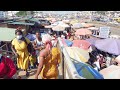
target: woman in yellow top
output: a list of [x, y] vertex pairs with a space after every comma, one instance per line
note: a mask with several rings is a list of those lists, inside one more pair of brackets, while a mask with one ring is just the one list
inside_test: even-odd
[[38, 79], [38, 75], [40, 74], [43, 80], [44, 79], [57, 79], [59, 74], [58, 70], [58, 66], [60, 62], [60, 52], [58, 48], [56, 47], [52, 47], [52, 45], [51, 40], [52, 40], [50, 36], [50, 35], [47, 34], [43, 36], [42, 39], [43, 42], [45, 46], [45, 49], [40, 52], [40, 59], [39, 57], [40, 60], [37, 72], [35, 76], [35, 79]]
[[12, 44], [12, 50], [17, 58], [17, 67], [26, 71], [26, 76], [29, 76], [29, 73], [27, 71], [29, 62], [29, 58], [30, 54], [28, 51], [29, 51], [27, 47], [29, 44], [30, 46], [30, 40], [24, 37], [23, 38], [23, 34], [21, 30], [16, 30], [15, 35], [16, 33], [16, 37], [17, 38], [13, 39]]

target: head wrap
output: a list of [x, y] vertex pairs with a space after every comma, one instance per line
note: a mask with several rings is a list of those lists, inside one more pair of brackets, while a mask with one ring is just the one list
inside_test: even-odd
[[52, 47], [52, 43], [51, 40], [52, 42], [52, 37], [48, 34], [44, 34], [46, 35], [43, 35], [42, 40], [42, 42], [46, 44], [47, 46], [45, 47], [50, 49]]

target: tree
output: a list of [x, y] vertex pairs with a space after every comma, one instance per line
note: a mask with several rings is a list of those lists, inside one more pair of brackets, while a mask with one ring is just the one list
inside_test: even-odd
[[27, 15], [27, 11], [20, 11], [15, 14], [18, 16], [26, 16]]

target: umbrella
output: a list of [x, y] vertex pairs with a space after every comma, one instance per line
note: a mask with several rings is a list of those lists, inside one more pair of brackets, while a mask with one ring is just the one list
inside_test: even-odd
[[70, 23], [70, 21], [68, 20], [63, 20], [64, 23]]
[[72, 24], [80, 22], [77, 20], [73, 20], [69, 23]]
[[85, 50], [88, 50], [91, 45], [88, 41], [84, 40], [73, 40], [73, 44], [72, 47], [77, 47], [81, 48]]
[[51, 19], [52, 23], [56, 22], [56, 19], [52, 19], [52, 21]]
[[64, 31], [65, 29], [65, 27], [60, 26], [62, 25], [58, 25], [54, 27], [53, 26], [52, 30], [57, 31]]
[[86, 29], [78, 29], [75, 33], [75, 35], [92, 35], [92, 32], [90, 30]]
[[85, 23], [80, 23], [84, 26], [82, 27], [93, 27], [94, 25], [93, 24]]
[[67, 47], [68, 45], [69, 47], [72, 46], [73, 42], [67, 39], [62, 39], [62, 41], [63, 45]]
[[86, 29], [93, 30], [99, 30], [99, 28], [94, 27], [90, 27]]
[[97, 71], [89, 65], [85, 63], [79, 62], [75, 60], [73, 62], [77, 71], [79, 75], [87, 79], [104, 79], [102, 75]]
[[83, 62], [87, 62], [90, 57], [89, 58], [89, 53], [85, 50], [81, 49], [77, 47], [66, 47], [66, 49], [70, 57], [76, 60]]
[[62, 23], [64, 24], [58, 24], [59, 26], [66, 27], [64, 28], [70, 27], [68, 24]]
[[46, 28], [53, 28], [53, 26], [51, 25], [47, 26], [44, 27]]
[[120, 79], [120, 67], [115, 65], [112, 65], [100, 71], [101, 74], [103, 75], [104, 79]]
[[95, 47], [105, 52], [107, 52], [111, 54], [118, 55], [120, 55], [120, 40], [119, 39], [115, 39], [107, 38], [108, 39], [98, 40], [95, 42]]
[[87, 41], [93, 45], [95, 45], [95, 43], [97, 40], [101, 40], [98, 38], [90, 38], [85, 40]]
[[76, 24], [73, 24], [72, 28], [76, 29], [84, 27], [83, 26], [83, 25], [79, 23], [74, 23]]

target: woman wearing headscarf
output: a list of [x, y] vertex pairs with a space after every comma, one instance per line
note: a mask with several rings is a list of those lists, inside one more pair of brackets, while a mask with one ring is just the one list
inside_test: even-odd
[[[23, 36], [23, 32], [20, 30], [16, 30], [15, 35], [16, 33], [16, 38], [12, 40], [12, 50], [14, 53], [17, 59], [17, 67], [20, 69], [22, 69], [26, 71], [26, 76], [30, 76], [29, 75], [28, 71], [27, 71], [30, 58], [32, 54], [31, 55], [32, 50], [31, 52], [32, 48], [30, 46], [32, 46], [29, 39], [28, 39]], [[29, 46], [29, 49], [28, 47]]]
[[40, 60], [36, 75], [35, 74], [35, 79], [38, 79], [38, 75], [40, 74], [43, 80], [44, 79], [57, 79], [58, 77], [58, 66], [60, 62], [60, 52], [58, 48], [56, 47], [52, 47], [51, 39], [50, 35], [47, 34], [43, 36], [42, 39], [43, 42], [45, 46], [45, 49], [41, 51], [39, 58], [40, 56]]

